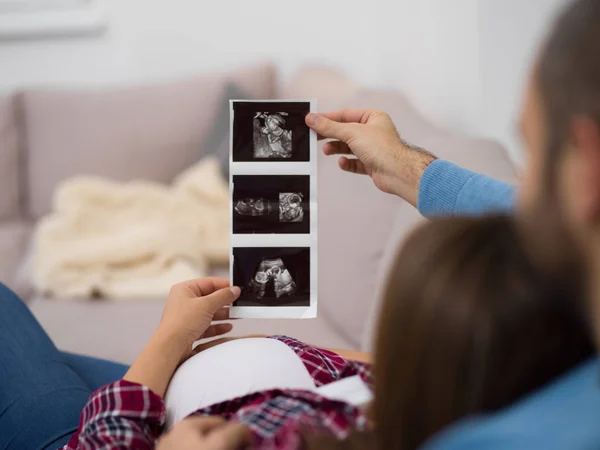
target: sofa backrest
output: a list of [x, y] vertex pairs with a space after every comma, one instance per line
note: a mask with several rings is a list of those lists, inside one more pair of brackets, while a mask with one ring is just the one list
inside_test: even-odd
[[[436, 126], [423, 117], [412, 105], [405, 96], [397, 92], [375, 91], [365, 92], [354, 100], [355, 107], [370, 107], [386, 111], [390, 114], [400, 133], [407, 141], [430, 151], [440, 158], [450, 161], [466, 168], [506, 182], [514, 183], [518, 180], [516, 170], [505, 149], [496, 142], [484, 139], [472, 138], [445, 130]], [[404, 201], [402, 205], [396, 212], [388, 237], [382, 245], [377, 276], [375, 283], [376, 289], [362, 328], [361, 348], [366, 351], [371, 351], [380, 309], [381, 291], [384, 287], [389, 266], [393, 260], [398, 249], [410, 230], [420, 222], [424, 220], [416, 209]]]
[[[355, 348], [370, 349], [379, 310], [379, 295], [389, 263], [399, 244], [411, 228], [423, 219], [413, 207], [401, 199], [378, 191], [369, 178], [341, 172], [336, 157], [327, 157], [319, 152], [319, 312], [343, 338]], [[505, 150], [494, 142], [468, 138], [440, 129], [422, 117], [405, 96], [393, 91], [365, 90], [350, 81], [343, 75], [323, 67], [302, 68], [280, 94], [284, 97], [318, 97], [320, 112], [342, 108], [365, 108], [385, 111], [390, 114], [400, 132], [408, 141], [432, 151], [440, 157], [503, 180], [514, 181], [515, 172]]]
[[102, 176], [121, 181], [141, 178], [169, 183], [174, 176], [200, 159], [207, 150], [202, 147], [210, 131], [228, 83], [234, 82], [250, 95], [267, 98], [273, 96], [275, 73], [273, 66], [264, 65], [226, 74], [200, 76], [175, 82], [144, 86], [78, 90], [32, 90], [23, 93], [23, 120], [27, 136], [26, 209], [29, 216], [36, 219], [50, 211], [53, 192], [58, 183], [72, 176], [86, 174]]
[[14, 220], [20, 216], [20, 198], [21, 194], [19, 173], [20, 173], [21, 160], [19, 151], [22, 144], [21, 136], [19, 130], [17, 110], [17, 96], [14, 95], [0, 97], [0, 220]]

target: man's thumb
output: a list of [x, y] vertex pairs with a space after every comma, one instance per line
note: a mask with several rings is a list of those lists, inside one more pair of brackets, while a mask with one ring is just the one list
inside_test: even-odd
[[231, 305], [234, 301], [238, 299], [241, 293], [240, 288], [236, 286], [232, 286], [216, 291], [211, 294], [207, 296], [202, 298], [205, 301], [210, 302], [211, 308], [214, 312], [225, 306]]
[[345, 141], [349, 139], [350, 135], [350, 129], [353, 124], [349, 124], [336, 122], [320, 114], [311, 113], [306, 116], [306, 124], [324, 138], [331, 138]]

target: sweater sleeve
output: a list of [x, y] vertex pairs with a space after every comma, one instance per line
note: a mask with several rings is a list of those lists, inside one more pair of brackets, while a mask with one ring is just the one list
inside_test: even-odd
[[516, 195], [516, 188], [512, 185], [494, 179], [465, 169], [443, 160], [436, 160], [430, 164], [422, 176], [419, 188], [418, 203], [418, 209], [426, 217], [430, 218], [442, 216], [463, 215], [479, 215], [487, 213], [501, 213], [513, 211]]

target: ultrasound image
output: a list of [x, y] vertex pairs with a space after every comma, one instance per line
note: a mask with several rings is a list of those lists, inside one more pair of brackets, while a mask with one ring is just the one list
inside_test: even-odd
[[272, 233], [285, 234], [310, 234], [310, 209], [309, 205], [310, 191], [310, 177], [306, 175], [234, 175], [233, 180], [233, 234], [268, 234]]
[[254, 147], [254, 158], [258, 159], [271, 158], [280, 158], [289, 159], [292, 155], [292, 130], [286, 129], [286, 116], [289, 114], [285, 112], [271, 113], [261, 113], [256, 114], [254, 118], [254, 129], [253, 133]]
[[234, 260], [233, 283], [242, 288], [242, 293], [239, 299], [235, 302], [234, 306], [310, 306], [310, 248], [233, 248]]
[[234, 162], [277, 162], [294, 162], [310, 160], [310, 131], [304, 120], [310, 109], [310, 102], [233, 102], [233, 139], [232, 158]]
[[279, 218], [280, 222], [303, 222], [304, 218], [304, 208], [302, 204], [303, 198], [302, 193], [279, 193]]
[[264, 297], [271, 297], [279, 298], [285, 295], [292, 295], [296, 293], [296, 285], [291, 275], [280, 258], [266, 258], [261, 261], [253, 279], [248, 283], [249, 292], [255, 295], [258, 300]]

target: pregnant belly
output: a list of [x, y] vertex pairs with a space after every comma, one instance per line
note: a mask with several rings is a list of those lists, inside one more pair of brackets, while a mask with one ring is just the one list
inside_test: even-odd
[[250, 338], [231, 341], [208, 349], [189, 359], [174, 374], [165, 397], [168, 428], [197, 410], [210, 405], [254, 392], [279, 388], [313, 390], [315, 385], [305, 366], [295, 352], [282, 342], [276, 340], [263, 338]]

